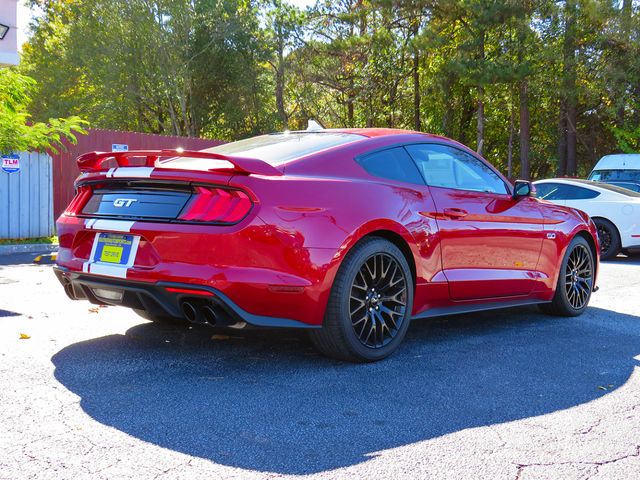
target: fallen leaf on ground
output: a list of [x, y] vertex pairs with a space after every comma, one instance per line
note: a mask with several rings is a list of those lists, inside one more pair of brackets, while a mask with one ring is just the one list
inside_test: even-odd
[[211, 337], [212, 340], [228, 340], [230, 337], [227, 335], [222, 335], [216, 334]]
[[596, 387], [600, 390], [607, 391], [608, 389], [607, 387], [601, 386]]
[[99, 312], [99, 308], [97, 307], [93, 308], [89, 308], [88, 311], [91, 313], [97, 313]]
[[20, 337], [18, 338], [23, 339], [29, 339], [32, 337], [29, 335], [24, 333], [20, 333]]

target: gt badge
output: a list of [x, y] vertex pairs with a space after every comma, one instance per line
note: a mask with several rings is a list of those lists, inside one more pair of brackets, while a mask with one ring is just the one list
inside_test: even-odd
[[136, 199], [132, 199], [120, 198], [113, 201], [113, 206], [118, 208], [123, 207], [128, 207], [132, 204], [138, 200]]

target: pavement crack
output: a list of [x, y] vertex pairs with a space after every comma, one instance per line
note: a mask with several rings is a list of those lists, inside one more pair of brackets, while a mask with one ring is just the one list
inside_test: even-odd
[[525, 469], [531, 467], [550, 467], [564, 465], [584, 465], [596, 467], [596, 471], [600, 466], [608, 465], [631, 458], [640, 457], [640, 445], [637, 445], [632, 453], [627, 454], [607, 460], [599, 461], [572, 461], [531, 463], [527, 464], [516, 464], [517, 469], [516, 472], [515, 480], [520, 480]]

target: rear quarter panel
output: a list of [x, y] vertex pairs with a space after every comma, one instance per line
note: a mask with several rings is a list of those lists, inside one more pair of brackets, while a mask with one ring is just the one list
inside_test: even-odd
[[410, 248], [417, 284], [429, 282], [441, 268], [438, 230], [434, 219], [420, 213], [436, 211], [427, 189], [418, 189], [401, 182], [335, 178], [325, 178], [291, 175], [280, 177], [235, 177], [231, 182], [241, 184], [252, 190], [260, 200], [260, 219], [275, 229], [298, 239], [302, 248], [312, 250], [320, 249], [334, 252], [331, 264], [327, 270], [321, 293], [325, 305], [338, 269], [344, 257], [353, 246], [366, 235], [382, 231], [391, 232], [401, 237]]

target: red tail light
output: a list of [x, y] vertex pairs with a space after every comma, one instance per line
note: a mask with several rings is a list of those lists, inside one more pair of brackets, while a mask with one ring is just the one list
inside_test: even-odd
[[197, 186], [195, 194], [187, 204], [178, 218], [185, 221], [204, 222], [235, 223], [241, 220], [248, 214], [252, 207], [252, 203], [247, 194], [239, 190], [227, 190], [219, 188], [208, 188]]
[[92, 190], [90, 186], [85, 185], [79, 187], [75, 196], [64, 212], [64, 215], [71, 216], [75, 216], [82, 211], [82, 210], [91, 197], [92, 193]]

